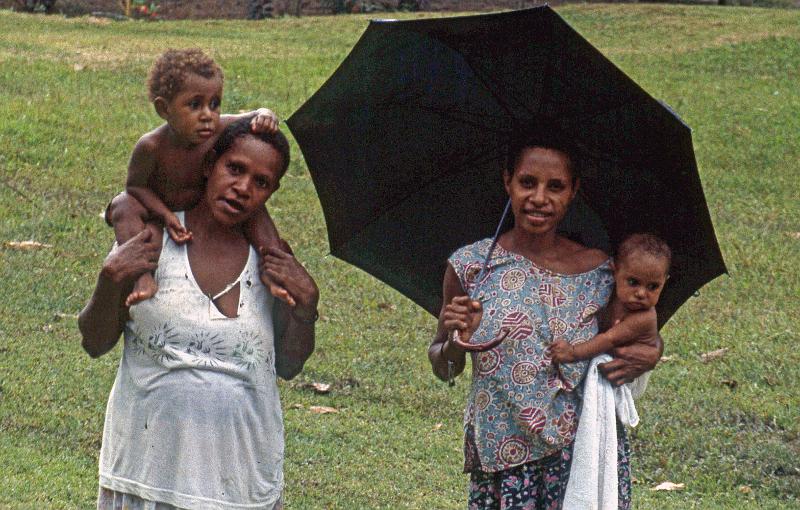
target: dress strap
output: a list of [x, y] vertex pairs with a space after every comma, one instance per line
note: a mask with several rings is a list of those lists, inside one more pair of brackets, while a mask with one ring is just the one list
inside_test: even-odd
[[241, 279], [241, 274], [238, 278], [229, 284], [220, 292], [213, 296], [209, 296], [210, 300], [214, 301], [227, 293], [232, 289], [238, 284], [240, 283]]
[[[220, 292], [213, 296], [209, 294], [208, 296], [208, 315], [210, 320], [224, 319], [228, 319], [232, 318], [221, 313], [214, 303], [214, 301], [232, 290], [241, 280], [241, 274], [237, 279], [230, 283]], [[237, 306], [237, 315], [233, 318], [238, 317], [239, 311]], [[242, 292], [241, 288], [239, 292]], [[241, 301], [241, 295], [240, 297], [240, 303]]]

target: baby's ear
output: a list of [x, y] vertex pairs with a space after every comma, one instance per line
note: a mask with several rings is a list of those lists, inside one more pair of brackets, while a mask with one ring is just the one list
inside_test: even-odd
[[164, 98], [160, 96], [154, 99], [153, 104], [155, 109], [157, 113], [162, 119], [167, 120], [169, 102]]

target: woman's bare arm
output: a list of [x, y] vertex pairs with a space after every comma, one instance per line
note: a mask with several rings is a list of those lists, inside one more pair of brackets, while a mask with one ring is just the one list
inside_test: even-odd
[[[450, 332], [455, 329], [462, 331], [462, 340], [467, 341], [480, 322], [481, 314], [480, 307], [475, 308], [474, 304], [470, 304], [468, 296], [462, 287], [455, 270], [448, 263], [443, 282], [443, 302], [436, 333], [428, 351], [428, 356], [434, 373], [440, 380], [447, 381], [449, 376], [455, 377], [463, 372], [466, 362], [466, 351], [462, 349], [449, 340]], [[452, 371], [448, 375], [448, 361], [452, 363]]]
[[314, 351], [315, 345], [315, 335], [316, 307], [314, 307], [314, 311], [306, 315], [301, 312], [296, 312], [283, 302], [276, 299], [274, 307], [276, 329], [275, 345], [276, 359], [275, 363], [277, 375], [286, 380], [290, 380], [301, 372], [305, 363]]
[[287, 243], [282, 242], [285, 249], [271, 248], [262, 249], [261, 265], [262, 281], [274, 281], [288, 292], [295, 304], [292, 308], [277, 300], [274, 311], [275, 327], [275, 362], [277, 375], [286, 380], [291, 379], [301, 372], [304, 364], [314, 351], [315, 345], [315, 323], [318, 317], [317, 309], [319, 298], [319, 290], [312, 277], [294, 257]]
[[663, 352], [663, 338], [656, 332], [651, 338], [642, 340], [613, 349], [610, 354], [615, 358], [610, 362], [598, 365], [598, 367], [608, 381], [617, 386], [630, 382], [645, 373], [655, 368], [660, 359]]
[[116, 345], [127, 318], [127, 309], [124, 305], [125, 297], [129, 294], [133, 281], [141, 274], [155, 269], [159, 251], [157, 244], [152, 241], [152, 231], [144, 230], [123, 244], [113, 249], [105, 259], [94, 292], [88, 303], [79, 315], [78, 324], [82, 337], [82, 347], [92, 357], [98, 357], [109, 351]]

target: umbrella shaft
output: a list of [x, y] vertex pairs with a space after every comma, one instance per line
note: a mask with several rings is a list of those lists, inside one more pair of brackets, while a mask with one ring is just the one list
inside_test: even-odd
[[477, 277], [475, 286], [474, 286], [469, 294], [470, 299], [475, 300], [477, 293], [480, 283], [483, 279], [487, 271], [491, 257], [496, 246], [503, 226], [509, 213], [511, 206], [511, 199], [509, 198], [504, 209], [504, 211], [498, 224], [492, 241], [481, 269]]

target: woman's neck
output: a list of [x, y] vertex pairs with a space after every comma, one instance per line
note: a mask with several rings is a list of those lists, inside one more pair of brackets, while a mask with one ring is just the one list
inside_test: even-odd
[[196, 206], [185, 213], [185, 218], [186, 227], [192, 232], [192, 236], [193, 241], [203, 241], [211, 239], [226, 242], [241, 238], [243, 233], [240, 227], [221, 224], [215, 220], [205, 200], [201, 199]]
[[561, 243], [562, 238], [553, 231], [539, 235], [531, 234], [516, 226], [515, 225], [506, 235], [501, 237], [501, 245], [505, 248], [513, 252], [519, 253], [530, 258], [537, 258], [542, 257], [547, 258], [557, 253]]

